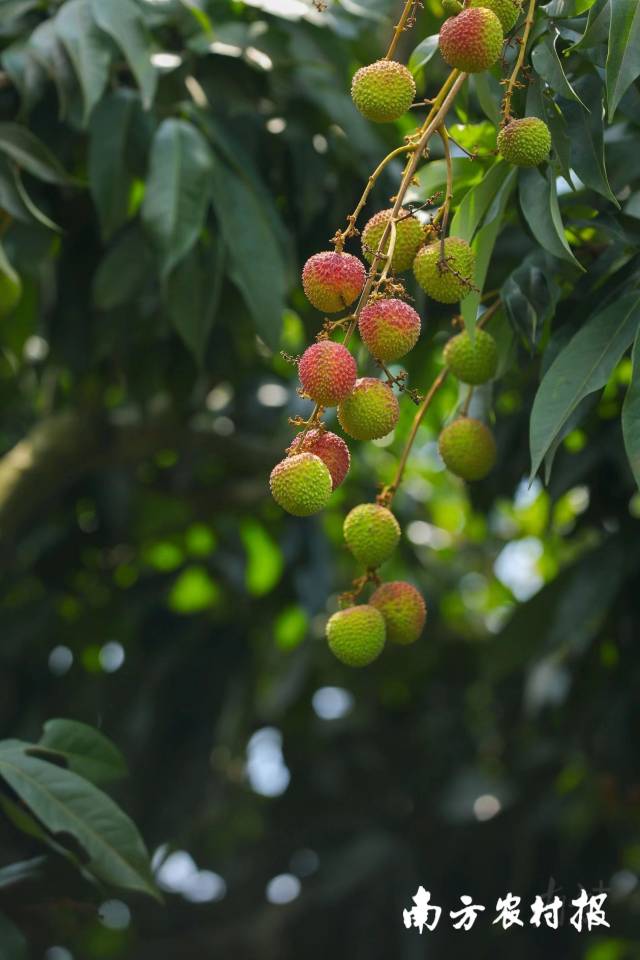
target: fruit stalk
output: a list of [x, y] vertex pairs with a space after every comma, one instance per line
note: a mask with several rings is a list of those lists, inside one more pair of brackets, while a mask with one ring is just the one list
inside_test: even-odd
[[520, 40], [520, 46], [517, 58], [512, 72], [507, 82], [502, 108], [503, 123], [507, 123], [511, 117], [511, 103], [514, 92], [518, 83], [518, 77], [523, 65], [529, 36], [534, 23], [535, 0], [529, 0], [529, 3], [522, 37]]
[[401, 34], [406, 28], [408, 23], [411, 19], [416, 8], [418, 0], [406, 0], [402, 14], [394, 29], [394, 32], [389, 47], [384, 59], [390, 60], [393, 56], [398, 45]]

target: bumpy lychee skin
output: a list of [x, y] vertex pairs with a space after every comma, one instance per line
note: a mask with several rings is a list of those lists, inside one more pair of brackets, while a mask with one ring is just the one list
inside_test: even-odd
[[419, 314], [408, 304], [396, 298], [369, 302], [361, 312], [358, 324], [361, 338], [373, 356], [385, 363], [390, 363], [404, 356], [414, 347], [420, 335], [421, 323]]
[[446, 467], [454, 474], [468, 481], [482, 480], [493, 467], [496, 457], [496, 447], [493, 435], [487, 426], [477, 419], [462, 417], [449, 424], [442, 432], [439, 439], [439, 450]]
[[387, 637], [391, 642], [402, 645], [407, 645], [415, 642], [421, 634], [425, 624], [427, 611], [425, 602], [419, 591], [409, 583], [402, 581], [393, 581], [380, 585], [371, 596], [369, 603], [381, 612], [385, 623]]
[[517, 166], [526, 167], [535, 167], [548, 160], [551, 146], [551, 136], [547, 124], [541, 119], [534, 117], [511, 120], [498, 134], [497, 143], [498, 149], [502, 157], [508, 162]]
[[385, 626], [383, 617], [377, 609], [365, 604], [344, 609], [333, 614], [327, 624], [326, 633], [329, 646], [336, 658], [346, 665], [356, 667], [364, 667], [374, 661], [382, 652], [385, 642]]
[[344, 431], [356, 440], [370, 440], [382, 438], [393, 430], [397, 422], [399, 414], [399, 404], [393, 391], [386, 383], [374, 378], [358, 378], [352, 392], [338, 407], [338, 419]]
[[309, 431], [305, 434], [300, 434], [294, 441], [290, 449], [292, 454], [306, 452], [313, 454], [321, 459], [327, 467], [330, 473], [334, 490], [342, 483], [348, 472], [350, 464], [350, 453], [347, 445], [342, 438], [329, 431], [315, 429]]
[[411, 73], [404, 65], [392, 60], [380, 60], [358, 70], [352, 79], [351, 95], [356, 108], [368, 119], [375, 122], [390, 122], [396, 120], [406, 112], [413, 101], [416, 91], [415, 81]]
[[483, 6], [467, 8], [456, 16], [446, 20], [441, 27], [439, 38], [439, 47], [443, 58], [449, 65], [466, 73], [474, 73], [486, 70], [496, 62], [500, 54], [504, 39], [503, 30], [499, 19], [493, 11]]
[[303, 390], [313, 401], [324, 407], [335, 406], [353, 390], [357, 375], [357, 367], [355, 359], [344, 345], [328, 340], [321, 340], [308, 348], [301, 357], [298, 367], [299, 375]]
[[394, 551], [400, 538], [400, 527], [396, 518], [389, 509], [375, 503], [366, 503], [354, 507], [345, 519], [343, 529], [346, 544], [354, 557], [368, 569], [376, 568], [386, 561]]
[[[417, 252], [424, 240], [424, 226], [415, 216], [402, 213], [396, 223], [396, 238], [391, 263], [392, 270], [396, 273], [402, 272], [410, 268]], [[392, 208], [377, 212], [367, 223], [362, 231], [362, 249], [365, 259], [371, 263], [376, 252], [386, 225], [392, 214]], [[390, 238], [385, 242], [384, 253], [389, 249]]]
[[332, 491], [332, 481], [330, 472], [325, 463], [318, 456], [305, 452], [287, 458], [277, 464], [271, 472], [270, 487], [273, 498], [287, 512], [296, 516], [309, 516], [322, 510], [328, 502]]
[[323, 312], [336, 313], [351, 305], [359, 295], [366, 281], [366, 273], [363, 263], [356, 257], [345, 252], [326, 251], [314, 255], [307, 260], [302, 273], [302, 280], [304, 292], [312, 305]]
[[425, 246], [418, 252], [413, 265], [414, 274], [422, 289], [434, 300], [444, 303], [453, 303], [462, 299], [471, 292], [475, 268], [475, 256], [469, 244], [460, 237], [447, 237], [444, 242], [444, 261], [442, 257], [442, 246], [439, 240]]
[[495, 376], [498, 359], [497, 345], [495, 339], [488, 333], [481, 329], [475, 329], [473, 340], [466, 330], [450, 339], [444, 348], [444, 357], [446, 365], [454, 376], [464, 383], [472, 385], [479, 385], [487, 382]]
[[505, 35], [512, 30], [522, 10], [522, 0], [470, 0], [468, 6], [473, 8], [482, 7], [489, 9], [498, 17]]

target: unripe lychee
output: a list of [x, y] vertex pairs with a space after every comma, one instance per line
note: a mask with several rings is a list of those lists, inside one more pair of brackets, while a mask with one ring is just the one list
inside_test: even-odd
[[394, 551], [400, 538], [400, 527], [393, 513], [387, 508], [375, 503], [366, 503], [354, 507], [345, 518], [343, 532], [347, 546], [356, 559], [367, 568], [376, 568], [386, 561]]
[[385, 639], [385, 624], [381, 613], [373, 607], [363, 604], [341, 610], [332, 615], [327, 624], [326, 633], [329, 646], [336, 658], [348, 666], [359, 667], [366, 666], [375, 660], [383, 650]]
[[460, 237], [447, 237], [444, 242], [444, 259], [442, 259], [442, 246], [439, 240], [425, 246], [418, 252], [413, 267], [415, 276], [422, 289], [433, 299], [443, 303], [453, 303], [462, 299], [471, 292], [475, 267], [475, 255], [467, 242]]
[[473, 340], [466, 330], [450, 339], [444, 348], [444, 356], [445, 362], [452, 374], [464, 383], [472, 385], [482, 384], [490, 380], [495, 376], [498, 360], [497, 345], [495, 339], [487, 332], [479, 328], [475, 330]]
[[402, 357], [413, 348], [419, 337], [421, 326], [420, 316], [410, 305], [397, 298], [370, 301], [362, 310], [358, 321], [359, 331], [362, 339], [373, 356], [384, 363], [390, 363]]
[[418, 590], [410, 584], [402, 581], [395, 581], [381, 584], [371, 596], [369, 603], [381, 612], [385, 623], [387, 638], [392, 642], [403, 645], [411, 644], [416, 641], [422, 632], [426, 619], [426, 607], [424, 599]]
[[348, 253], [332, 251], [326, 251], [314, 255], [307, 260], [302, 273], [302, 280], [304, 291], [311, 304], [320, 310], [329, 313], [339, 312], [354, 302], [361, 292], [366, 280], [366, 272], [363, 264], [358, 258]]
[[328, 502], [332, 491], [332, 482], [329, 470], [323, 461], [316, 455], [306, 452], [285, 458], [273, 468], [270, 478], [270, 487], [273, 498], [286, 511], [296, 516], [307, 516], [318, 512], [324, 508]]
[[328, 340], [322, 340], [311, 345], [303, 354], [297, 366], [303, 391], [315, 402], [324, 407], [335, 406], [353, 390], [357, 375], [357, 367], [355, 359], [344, 345]]
[[[401, 211], [400, 216], [396, 223], [396, 238], [391, 262], [392, 270], [397, 273], [407, 270], [411, 267], [416, 254], [424, 240], [424, 226], [416, 217]], [[366, 224], [362, 233], [362, 249], [365, 259], [371, 263], [377, 250], [385, 228], [392, 214], [392, 208], [377, 212]], [[389, 248], [390, 235], [389, 233], [383, 252], [387, 252]]]
[[508, 34], [514, 26], [522, 10], [522, 0], [470, 0], [468, 6], [473, 8], [478, 7], [484, 7], [489, 9], [497, 16], [500, 21], [504, 34]]
[[463, 4], [458, 0], [442, 0], [442, 5], [443, 11], [447, 17], [454, 16], [461, 12], [463, 9]]
[[474, 73], [484, 71], [496, 62], [500, 54], [504, 38], [501, 23], [495, 13], [485, 7], [465, 9], [455, 17], [445, 20], [441, 28], [439, 38], [439, 47], [443, 58], [449, 65], [466, 73]]
[[528, 117], [520, 119], [512, 119], [498, 134], [497, 143], [498, 149], [502, 157], [508, 162], [520, 167], [530, 167], [537, 166], [548, 159], [551, 146], [551, 136], [547, 124], [542, 120], [536, 117]]
[[383, 59], [359, 69], [352, 79], [351, 93], [354, 104], [366, 118], [375, 122], [388, 122], [396, 120], [406, 112], [413, 101], [416, 91], [415, 81], [410, 71], [402, 64], [395, 61]]
[[399, 405], [393, 390], [385, 383], [377, 379], [368, 377], [358, 379], [352, 392], [340, 404], [337, 411], [340, 424], [347, 434], [358, 440], [369, 440], [378, 439], [385, 436], [393, 430], [397, 422], [399, 414]]
[[305, 435], [299, 434], [292, 444], [290, 449], [292, 454], [306, 452], [313, 454], [321, 459], [327, 467], [330, 473], [334, 490], [342, 483], [346, 476], [350, 465], [350, 452], [343, 439], [330, 431], [316, 429], [308, 431]]
[[485, 477], [493, 467], [496, 457], [496, 447], [493, 435], [487, 426], [479, 420], [467, 417], [462, 417], [454, 421], [443, 430], [439, 439], [439, 450], [446, 467], [454, 474], [468, 481], [479, 480]]

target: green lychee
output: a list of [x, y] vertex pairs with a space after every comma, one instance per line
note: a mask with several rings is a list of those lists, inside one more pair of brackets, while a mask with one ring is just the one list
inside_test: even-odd
[[462, 417], [454, 421], [443, 430], [439, 439], [439, 450], [446, 467], [454, 474], [468, 481], [481, 480], [491, 471], [496, 459], [496, 444], [492, 433], [486, 425], [479, 420], [467, 417]]
[[273, 468], [270, 478], [270, 487], [273, 498], [284, 510], [296, 516], [307, 516], [317, 513], [327, 505], [332, 491], [332, 482], [329, 470], [324, 462], [317, 456], [306, 451], [284, 459]]
[[359, 69], [353, 77], [351, 91], [353, 101], [358, 110], [368, 119], [377, 122], [388, 122], [396, 120], [408, 110], [415, 96], [416, 86], [411, 72], [402, 64], [395, 61], [383, 59]]
[[384, 620], [380, 612], [372, 606], [362, 604], [341, 610], [332, 615], [327, 624], [326, 633], [329, 646], [336, 658], [348, 666], [363, 667], [374, 661], [382, 652], [385, 642], [385, 627]]
[[499, 19], [505, 35], [512, 30], [522, 10], [522, 0], [470, 0], [468, 7], [483, 7], [492, 11]]
[[376, 568], [386, 561], [394, 551], [400, 538], [400, 527], [393, 513], [387, 508], [375, 503], [366, 503], [354, 507], [345, 518], [343, 532], [347, 546], [356, 559], [368, 569]]
[[444, 260], [442, 256], [442, 245], [440, 239], [421, 248], [415, 259], [413, 268], [416, 279], [422, 288], [432, 299], [444, 303], [453, 303], [462, 299], [471, 292], [475, 268], [475, 255], [467, 242], [460, 237], [447, 237], [444, 242]]
[[[399, 218], [396, 222], [396, 238], [391, 263], [392, 270], [397, 273], [407, 270], [411, 267], [416, 254], [424, 240], [424, 226], [415, 216], [409, 215], [404, 211], [400, 211]], [[385, 228], [393, 212], [392, 207], [378, 212], [367, 222], [362, 233], [362, 249], [365, 259], [371, 264], [377, 250]], [[389, 234], [383, 252], [386, 253], [389, 248], [390, 236]]]
[[329, 313], [339, 312], [352, 304], [361, 292], [366, 280], [366, 272], [363, 264], [358, 258], [348, 253], [332, 251], [326, 251], [313, 255], [305, 264], [302, 274], [303, 289], [310, 303], [321, 311]]
[[355, 359], [344, 345], [328, 340], [322, 340], [308, 347], [299, 361], [298, 370], [303, 391], [315, 402], [324, 407], [335, 406], [353, 390], [357, 375], [357, 367]]
[[551, 146], [551, 136], [547, 124], [542, 120], [536, 117], [527, 117], [520, 119], [513, 119], [499, 132], [497, 140], [498, 149], [502, 157], [508, 162], [520, 167], [534, 167], [548, 160]]
[[381, 612], [385, 623], [387, 638], [392, 642], [403, 645], [411, 644], [416, 641], [422, 632], [426, 619], [427, 612], [425, 602], [419, 591], [409, 583], [401, 581], [395, 581], [381, 584], [371, 596], [369, 603]]
[[342, 483], [346, 476], [350, 465], [350, 453], [347, 445], [342, 438], [327, 430], [313, 429], [304, 434], [299, 434], [291, 445], [290, 450], [291, 454], [306, 452], [316, 455], [323, 461], [329, 470], [331, 476], [333, 489], [335, 489]]
[[486, 70], [498, 60], [504, 40], [503, 30], [499, 19], [493, 11], [484, 6], [464, 9], [460, 14], [444, 21], [439, 34], [439, 47], [443, 58], [449, 65], [466, 73], [474, 73]]
[[475, 330], [473, 339], [466, 330], [450, 339], [444, 348], [444, 357], [446, 365], [454, 376], [464, 383], [472, 385], [480, 385], [492, 379], [496, 373], [498, 358], [497, 345], [495, 339], [487, 332], [479, 328]]
[[370, 301], [361, 312], [358, 323], [361, 338], [373, 356], [384, 363], [390, 363], [402, 357], [412, 349], [417, 341], [421, 330], [420, 316], [410, 305], [397, 298]]
[[454, 16], [461, 12], [464, 8], [460, 0], [442, 0], [442, 5], [443, 11], [447, 17]]
[[337, 413], [340, 424], [347, 434], [358, 440], [371, 440], [384, 437], [395, 428], [399, 414], [399, 405], [393, 390], [385, 383], [375, 378], [366, 377], [358, 379], [352, 392], [339, 404]]

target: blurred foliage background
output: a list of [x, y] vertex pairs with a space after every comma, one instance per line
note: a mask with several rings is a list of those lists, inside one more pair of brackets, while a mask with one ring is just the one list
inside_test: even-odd
[[[430, 605], [426, 634], [413, 648], [391, 650], [362, 673], [340, 666], [325, 649], [324, 622], [356, 572], [341, 543], [342, 516], [391, 476], [414, 410], [408, 399], [393, 437], [354, 446], [351, 474], [325, 514], [305, 521], [284, 516], [268, 497], [267, 474], [291, 439], [287, 418], [309, 409], [296, 393], [296, 371], [279, 353], [298, 354], [315, 335], [319, 320], [303, 298], [297, 276], [306, 257], [326, 247], [378, 161], [413, 126], [412, 117], [375, 129], [355, 112], [348, 93], [352, 72], [384, 51], [398, 5], [390, 0], [343, 0], [322, 11], [300, 0], [65, 0], [4, 0], [0, 5], [0, 198], [7, 301], [19, 275], [22, 296], [0, 325], [0, 736], [34, 740], [50, 717], [68, 717], [96, 726], [121, 747], [131, 775], [111, 791], [140, 827], [166, 904], [92, 886], [56, 854], [21, 881], [0, 885], [0, 954], [52, 960], [335, 957], [366, 958], [550, 957], [619, 960], [640, 957], [640, 785], [638, 755], [640, 498], [623, 447], [618, 415], [633, 371], [628, 355], [616, 363], [604, 390], [585, 399], [561, 437], [549, 486], [529, 482], [529, 417], [540, 374], [595, 307], [638, 283], [640, 91], [631, 83], [605, 133], [601, 113], [610, 3], [554, 0], [542, 10], [551, 43], [537, 58], [545, 79], [518, 94], [521, 108], [557, 111], [553, 191], [566, 226], [549, 241], [548, 197], [527, 179], [508, 204], [485, 287], [501, 290], [505, 305], [489, 327], [500, 341], [502, 378], [473, 402], [494, 411], [500, 463], [488, 479], [471, 490], [442, 470], [434, 441], [458, 399], [453, 383], [441, 390], [421, 430], [396, 507], [405, 535], [386, 573], [418, 584]], [[554, 881], [571, 900], [583, 886], [607, 891], [610, 927], [579, 936], [566, 921], [557, 933], [528, 927], [528, 903]], [[488, 908], [471, 933], [404, 931], [402, 913], [421, 883], [448, 912], [466, 892]], [[493, 149], [499, 82], [490, 74], [459, 100], [453, 133], [468, 148]], [[425, 389], [439, 369], [451, 315], [413, 290], [426, 331], [407, 363], [412, 385]], [[0, 867], [41, 854], [41, 845], [0, 818]], [[412, 56], [421, 96], [434, 95], [447, 72], [429, 43]], [[497, 898], [510, 891], [524, 897], [525, 928], [506, 932], [490, 923]], [[403, 60], [438, 29], [443, 10], [428, 0], [402, 47]], [[483, 179], [491, 160], [472, 161], [456, 151], [456, 202]], [[413, 196], [424, 201], [445, 182], [437, 143]], [[393, 164], [375, 188], [367, 213], [387, 206], [400, 170]], [[570, 57], [573, 86], [566, 91], [552, 55], [577, 43]], [[573, 97], [582, 93], [592, 110], [583, 116]]]

